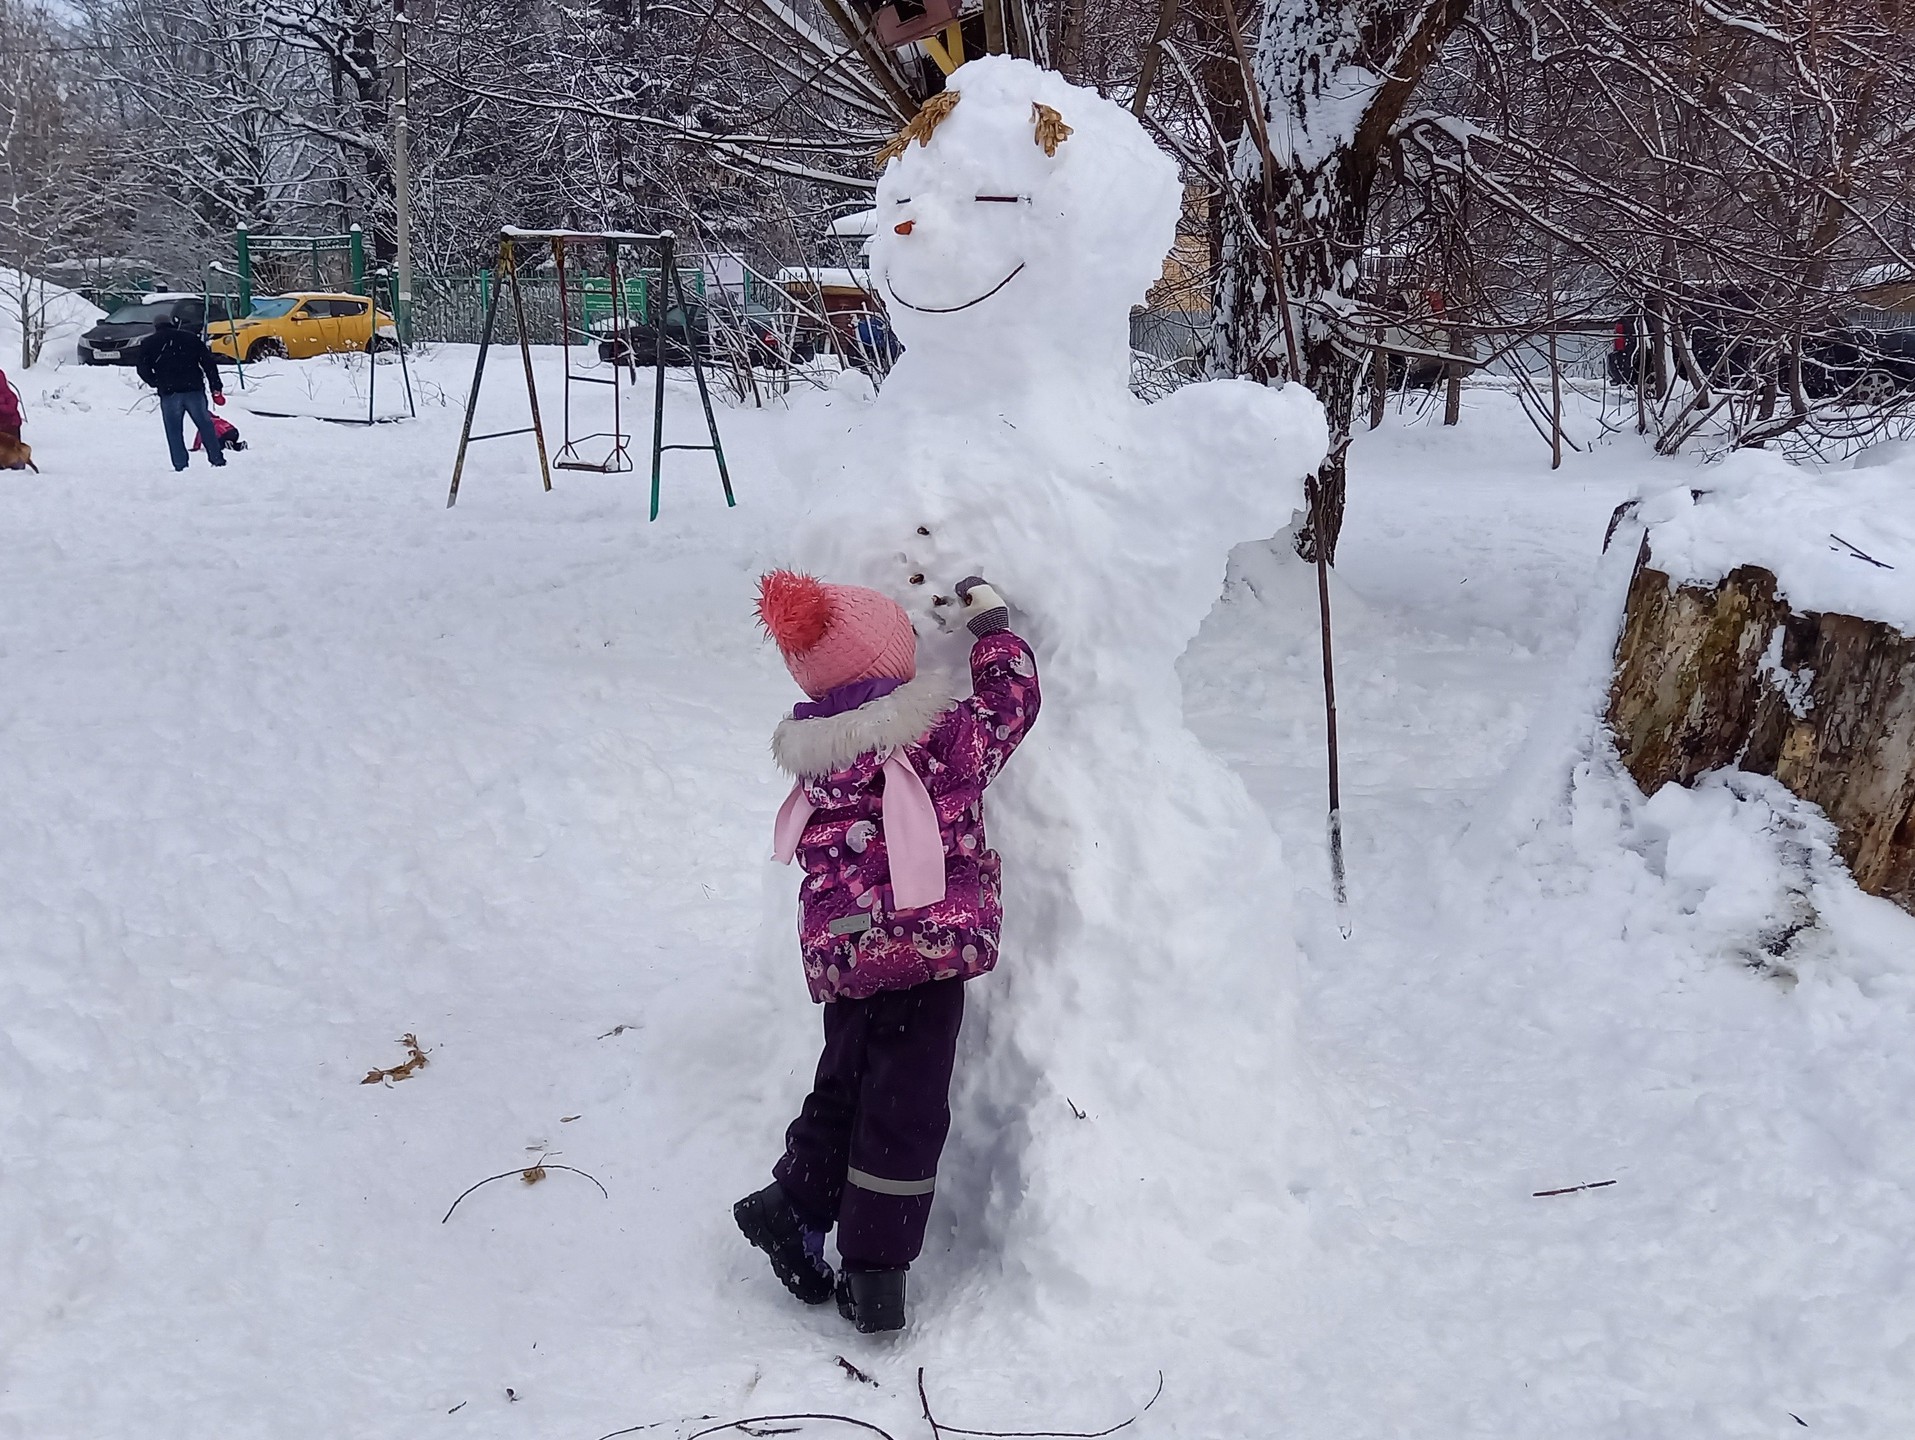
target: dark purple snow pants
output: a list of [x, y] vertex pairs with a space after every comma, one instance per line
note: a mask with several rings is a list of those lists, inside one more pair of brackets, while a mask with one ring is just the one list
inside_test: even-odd
[[822, 1006], [825, 1041], [812, 1091], [786, 1134], [786, 1151], [772, 1172], [801, 1216], [820, 1229], [838, 1223], [838, 1250], [849, 1270], [906, 1267], [920, 1253], [933, 1196], [937, 1165], [950, 1125], [948, 1093], [963, 1010], [963, 980], [952, 978], [859, 999], [839, 999]]

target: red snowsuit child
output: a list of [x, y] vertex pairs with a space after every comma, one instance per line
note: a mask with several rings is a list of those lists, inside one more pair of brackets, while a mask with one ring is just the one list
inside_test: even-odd
[[864, 1332], [900, 1329], [904, 1322], [905, 1273], [922, 1248], [940, 1154], [949, 1129], [948, 1097], [966, 981], [993, 968], [1000, 924], [999, 857], [986, 845], [981, 797], [1039, 713], [1038, 680], [1030, 646], [1009, 630], [1007, 607], [975, 576], [957, 586], [972, 635], [972, 697], [959, 701], [934, 677], [916, 676], [916, 637], [904, 609], [878, 592], [776, 571], [761, 582], [760, 616], [810, 700], [777, 728], [773, 755], [797, 781], [778, 816], [773, 843], [778, 859], [801, 863], [800, 947], [812, 998], [823, 1003], [825, 1042], [812, 1091], [789, 1129], [772, 1184], [735, 1205], [735, 1220], [792, 1293], [811, 1304], [833, 1298], [834, 1276], [822, 1253], [826, 1233], [836, 1224], [841, 1264], [834, 1289], [841, 1312]]
[[0, 372], [0, 469], [22, 469], [30, 466], [30, 451], [26, 450], [21, 438], [23, 419], [20, 397], [9, 381], [4, 372]]
[[[239, 428], [217, 414], [211, 417], [214, 431], [221, 445], [223, 451], [243, 451], [247, 446], [241, 438]], [[202, 437], [195, 431], [190, 447], [191, 452], [199, 452], [202, 448]]]

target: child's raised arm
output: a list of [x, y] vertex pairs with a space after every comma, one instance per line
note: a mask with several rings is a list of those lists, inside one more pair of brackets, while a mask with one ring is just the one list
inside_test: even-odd
[[1009, 609], [996, 591], [979, 577], [968, 577], [956, 587], [968, 618], [967, 626], [977, 638], [970, 659], [974, 694], [954, 712], [946, 762], [952, 769], [988, 785], [997, 775], [1038, 714], [1041, 699], [1034, 655], [1029, 646], [1009, 628]]

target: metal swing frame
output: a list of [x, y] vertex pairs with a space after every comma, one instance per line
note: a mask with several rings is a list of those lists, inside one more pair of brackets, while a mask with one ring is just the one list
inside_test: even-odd
[[[709, 450], [714, 456], [727, 506], [736, 504], [703, 365], [695, 340], [687, 331], [687, 347], [706, 422], [709, 444], [663, 443], [666, 354], [666, 315], [674, 304], [688, 310], [688, 301], [675, 262], [675, 234], [669, 230], [651, 234], [609, 231], [530, 230], [508, 227], [499, 233], [498, 280], [488, 298], [481, 339], [447, 500], [448, 509], [457, 503], [467, 451], [472, 442], [525, 434], [534, 436], [544, 491], [552, 491], [552, 468], [603, 473], [625, 473], [633, 469], [628, 435], [623, 430], [619, 363], [614, 363], [611, 376], [576, 375], [571, 362], [571, 328], [565, 269], [567, 246], [583, 242], [606, 246], [613, 336], [628, 335], [629, 312], [619, 270], [620, 247], [649, 249], [655, 257], [660, 278], [656, 295], [647, 297], [656, 314], [654, 363], [656, 372], [649, 519], [656, 521], [660, 507], [663, 453], [668, 450]], [[550, 246], [557, 274], [563, 363], [561, 445], [556, 457], [550, 456], [541, 415], [514, 247], [526, 242]], [[488, 352], [492, 345], [501, 293], [510, 288], [531, 419], [528, 426], [474, 434], [473, 425]], [[571, 388], [574, 381], [611, 385], [613, 396], [613, 429], [574, 437], [571, 432]], [[611, 439], [611, 448], [601, 462], [580, 457], [578, 445], [594, 439]], [[624, 350], [636, 383], [639, 360], [628, 340]]]

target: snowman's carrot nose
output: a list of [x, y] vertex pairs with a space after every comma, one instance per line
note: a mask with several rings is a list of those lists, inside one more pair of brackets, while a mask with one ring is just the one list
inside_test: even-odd
[[900, 223], [895, 226], [895, 233], [902, 235], [908, 235], [912, 233], [915, 224], [915, 220], [907, 220]]

